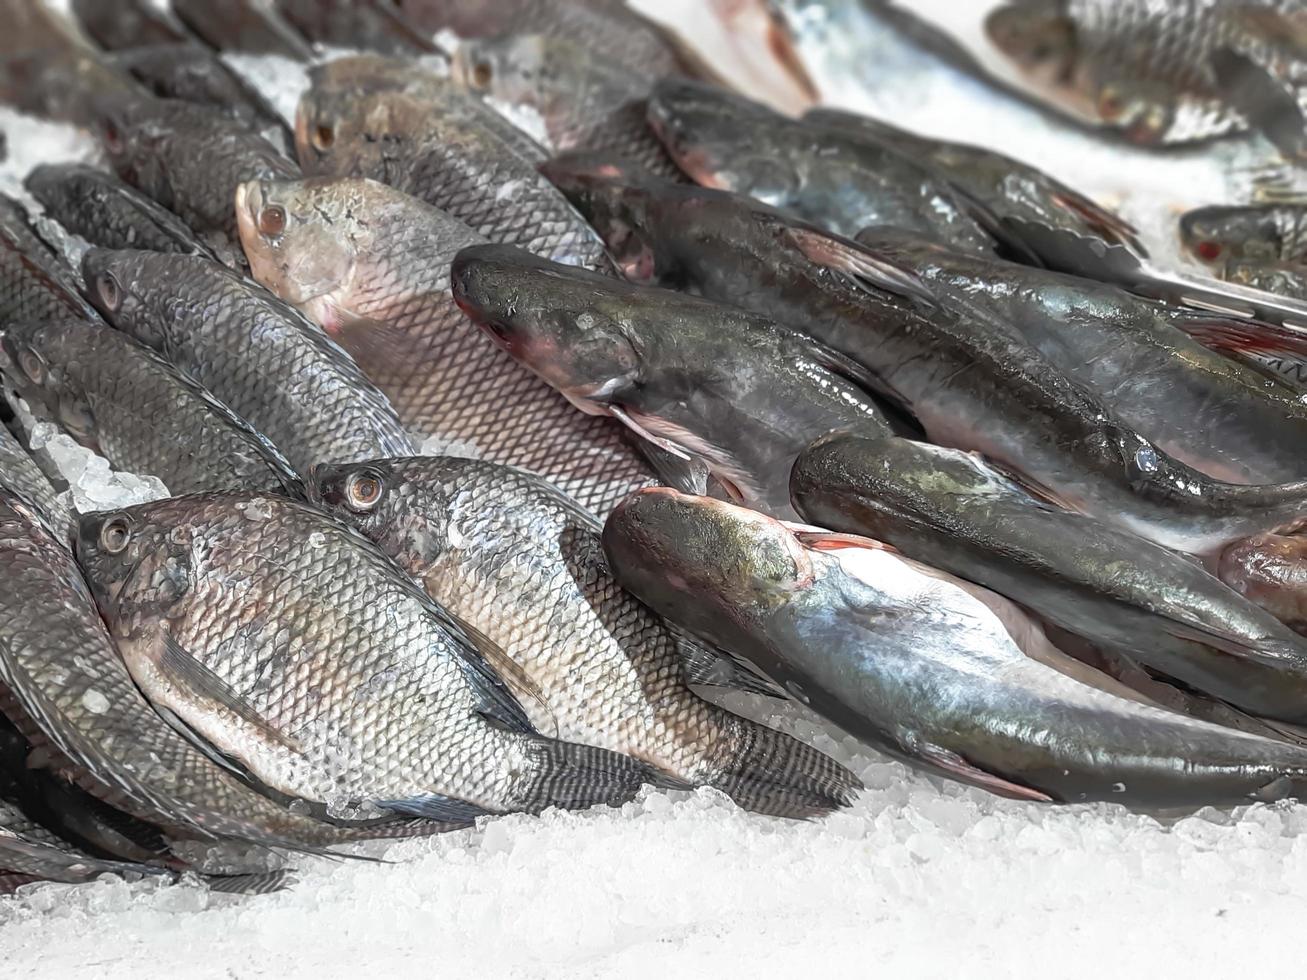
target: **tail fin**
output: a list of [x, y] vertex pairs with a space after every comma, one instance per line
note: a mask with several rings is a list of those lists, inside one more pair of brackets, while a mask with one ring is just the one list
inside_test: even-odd
[[834, 760], [796, 738], [741, 718], [725, 728], [730, 736], [722, 741], [726, 751], [721, 759], [722, 767], [705, 782], [728, 795], [742, 808], [769, 815], [801, 819], [816, 817], [850, 805], [863, 786], [856, 776]]
[[596, 747], [546, 738], [538, 738], [527, 743], [527, 749], [535, 779], [514, 802], [514, 808], [535, 812], [554, 805], [564, 809], [581, 809], [600, 804], [619, 805], [632, 799], [644, 784], [673, 788], [687, 788], [686, 784], [664, 775], [645, 763], [626, 755]]

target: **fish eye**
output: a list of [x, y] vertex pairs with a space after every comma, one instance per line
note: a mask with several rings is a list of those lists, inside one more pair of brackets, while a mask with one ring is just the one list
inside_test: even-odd
[[47, 375], [47, 367], [42, 357], [30, 348], [24, 347], [17, 354], [18, 365], [23, 374], [33, 383], [39, 385], [45, 382]]
[[276, 237], [282, 234], [286, 225], [286, 213], [283, 207], [274, 204], [266, 206], [258, 214], [258, 227], [261, 234], [268, 237]]
[[490, 87], [494, 77], [494, 72], [492, 67], [488, 61], [478, 61], [473, 65], [471, 79], [474, 86], [479, 89], [486, 89]]
[[320, 151], [324, 151], [330, 148], [334, 142], [334, 130], [331, 126], [320, 123], [314, 127], [311, 137], [311, 141], [314, 147]]
[[120, 153], [124, 147], [121, 133], [116, 124], [111, 120], [106, 120], [103, 127], [103, 142], [107, 150], [112, 154]]
[[1195, 250], [1200, 258], [1208, 262], [1213, 262], [1220, 258], [1223, 250], [1221, 245], [1217, 242], [1209, 240], [1205, 240], [1198, 243]]
[[114, 274], [110, 272], [102, 272], [97, 280], [96, 287], [102, 302], [109, 311], [116, 312], [120, 307], [122, 300], [122, 291], [119, 283]]
[[346, 499], [349, 506], [356, 511], [367, 511], [376, 506], [383, 494], [383, 485], [381, 480], [376, 474], [368, 472], [351, 475], [345, 487]]
[[117, 554], [125, 550], [131, 539], [131, 530], [126, 517], [116, 516], [107, 520], [102, 526], [99, 538], [100, 545], [108, 554]]

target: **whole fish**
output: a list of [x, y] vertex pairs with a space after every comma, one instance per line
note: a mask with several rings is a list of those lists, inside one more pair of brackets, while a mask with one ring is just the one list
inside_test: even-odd
[[885, 225], [915, 231], [965, 252], [991, 254], [996, 241], [973, 216], [981, 209], [973, 202], [964, 201], [942, 177], [907, 155], [827, 127], [807, 125], [724, 90], [685, 80], [669, 79], [659, 83], [649, 101], [649, 121], [672, 158], [690, 177], [703, 186], [733, 191], [791, 211], [827, 229], [850, 236], [867, 227]]
[[243, 487], [302, 495], [303, 487], [293, 468], [270, 443], [205, 391], [152, 351], [125, 334], [100, 324], [68, 320], [8, 325], [0, 338], [11, 365], [5, 371], [24, 397], [84, 445], [107, 458], [115, 467], [134, 473], [158, 476], [174, 494]]
[[123, 69], [155, 95], [215, 107], [267, 140], [285, 154], [293, 153], [293, 135], [283, 118], [261, 94], [227, 66], [212, 51], [197, 43], [170, 43], [135, 47], [117, 52], [112, 62]]
[[170, 14], [167, 8], [149, 0], [117, 0], [107, 3], [102, 0], [71, 0], [71, 9], [82, 29], [101, 48], [111, 51], [143, 45], [177, 43], [186, 41], [186, 33]]
[[72, 527], [73, 517], [67, 505], [32, 458], [6, 426], [0, 424], [0, 487], [19, 499], [36, 513], [52, 533], [61, 538], [68, 538]]
[[701, 461], [732, 498], [781, 517], [793, 517], [787, 480], [795, 457], [815, 438], [838, 429], [886, 432], [889, 424], [862, 384], [860, 368], [804, 335], [734, 307], [554, 264], [518, 249], [494, 245], [464, 248], [452, 267], [453, 294], [460, 307], [502, 347], [558, 390], [583, 413], [615, 416], [644, 439]]
[[1253, 0], [1243, 3], [1208, 0], [1182, 0], [1162, 5], [1140, 0], [1015, 0], [990, 12], [984, 27], [991, 42], [1058, 106], [1084, 120], [1114, 128], [1133, 141], [1145, 144], [1173, 143], [1204, 139], [1243, 129], [1245, 122], [1212, 66], [1212, 54], [1225, 50], [1249, 57], [1278, 78], [1291, 75], [1303, 59], [1307, 20], [1298, 0]]
[[859, 785], [854, 775], [800, 742], [711, 705], [690, 691], [681, 675], [678, 637], [612, 581], [600, 544], [601, 523], [545, 481], [522, 471], [478, 460], [422, 457], [318, 468], [312, 495], [377, 543], [424, 586], [432, 598], [497, 644], [523, 673], [505, 677], [535, 727], [565, 739], [632, 755], [691, 785], [713, 785], [748, 809], [784, 816], [811, 816], [847, 804]]
[[605, 551], [619, 580], [646, 604], [748, 660], [812, 709], [875, 747], [924, 769], [1018, 799], [1071, 802], [1098, 800], [1135, 805], [1192, 806], [1298, 795], [1307, 772], [1307, 752], [1301, 747], [1208, 724], [1143, 703], [1114, 681], [1076, 662], [1052, 645], [1029, 614], [992, 592], [915, 563], [872, 541], [793, 527], [724, 502], [655, 487], [635, 494], [612, 514], [604, 530]]
[[963, 194], [985, 205], [1011, 231], [1011, 220], [1032, 222], [1104, 241], [1109, 244], [1124, 244], [1140, 254], [1147, 254], [1132, 224], [1034, 166], [987, 148], [924, 137], [871, 117], [837, 109], [819, 108], [805, 113], [804, 121], [877, 142], [906, 155], [927, 162]]
[[237, 185], [250, 179], [286, 179], [299, 177], [299, 169], [272, 144], [214, 107], [150, 97], [111, 100], [103, 112], [99, 137], [118, 176], [178, 216], [199, 234], [219, 233], [234, 241], [237, 231], [232, 203]]
[[66, 758], [87, 791], [138, 818], [186, 837], [222, 835], [274, 845], [315, 846], [341, 839], [343, 832], [292, 812], [244, 785], [175, 731], [140, 694], [104, 626], [72, 555], [47, 531], [31, 509], [0, 488], [0, 559], [6, 588], [0, 592], [0, 678], [13, 698], [3, 709], [27, 739]]
[[315, 56], [312, 47], [297, 33], [285, 23], [265, 0], [169, 0], [172, 11], [194, 34], [219, 51], [235, 51], [279, 56], [297, 61], [310, 61]]
[[459, 249], [485, 240], [460, 221], [391, 187], [364, 178], [313, 178], [298, 182], [252, 182], [239, 189], [237, 207], [243, 243], [255, 276], [281, 298], [295, 305], [346, 349], [366, 375], [386, 394], [405, 426], [452, 449], [540, 473], [595, 513], [604, 513], [625, 494], [650, 482], [650, 472], [613, 421], [580, 415], [564, 399], [472, 328], [450, 295], [449, 264]]
[[916, 278], [857, 245], [743, 197], [649, 180], [633, 181], [578, 170], [568, 174], [550, 166], [550, 176], [603, 233], [621, 267], [648, 280], [668, 282], [717, 300], [738, 303], [807, 333], [867, 368], [879, 383], [878, 391], [913, 414], [933, 442], [982, 453], [1020, 478], [1027, 488], [1061, 506], [1120, 526], [1167, 547], [1200, 555], [1214, 554], [1234, 540], [1264, 531], [1298, 526], [1307, 514], [1307, 483], [1248, 486], [1219, 482], [1172, 458], [1120, 419], [1116, 412], [1059, 371], [1007, 323], [974, 302], [962, 316], [940, 308]]
[[1307, 205], [1287, 202], [1233, 206], [1208, 206], [1191, 210], [1182, 215], [1179, 222], [1180, 239], [1187, 252], [1197, 259], [1218, 269], [1233, 261], [1263, 264], [1285, 263], [1300, 264], [1307, 262]]
[[875, 257], [914, 275], [941, 305], [965, 316], [973, 302], [991, 310], [1068, 377], [1083, 386], [1126, 423], [1172, 457], [1215, 478], [1234, 483], [1265, 484], [1307, 477], [1307, 462], [1297, 451], [1307, 437], [1307, 403], [1289, 386], [1269, 383], [1264, 372], [1238, 363], [1201, 345], [1187, 333], [1196, 329], [1243, 328], [1244, 322], [1206, 313], [1172, 310], [1096, 281], [958, 253], [910, 237], [871, 229], [857, 238]]
[[40, 203], [46, 214], [67, 230], [95, 245], [110, 248], [136, 248], [154, 251], [199, 254], [214, 257], [212, 251], [175, 215], [113, 175], [97, 168], [81, 163], [41, 164], [29, 171], [23, 185]]
[[472, 638], [374, 545], [319, 509], [282, 498], [213, 494], [174, 498], [82, 519], [77, 554], [129, 671], [153, 703], [173, 713], [197, 740], [236, 761], [267, 787], [319, 810], [326, 818], [354, 820], [402, 814], [465, 822], [486, 813], [619, 803], [632, 796], [651, 770], [629, 757], [538, 735], [494, 670], [512, 667], [499, 649]]
[[1307, 536], [1266, 534], [1251, 537], [1234, 543], [1221, 554], [1217, 573], [1222, 581], [1299, 633], [1307, 633]]
[[72, 271], [32, 227], [25, 208], [12, 198], [0, 194], [0, 322], [61, 319], [73, 316], [93, 320], [100, 319], [95, 311], [82, 297], [73, 280]]
[[407, 20], [392, 0], [275, 0], [275, 8], [284, 20], [312, 42], [333, 47], [370, 50], [392, 55], [419, 55], [439, 51], [429, 31], [425, 32]]
[[83, 271], [96, 304], [113, 325], [159, 353], [270, 440], [302, 476], [317, 462], [344, 461], [413, 452], [411, 441], [384, 395], [364, 377], [348, 355], [290, 306], [218, 264], [200, 256], [92, 249], [83, 258]]
[[506, 122], [491, 127], [480, 120], [487, 109], [469, 110], [458, 105], [474, 98], [450, 82], [439, 99], [436, 84], [425, 84], [418, 94], [382, 89], [358, 83], [356, 66], [338, 61], [311, 70], [312, 87], [301, 99], [295, 128], [299, 158], [307, 174], [372, 177], [419, 198], [461, 220], [491, 241], [520, 245], [553, 260], [595, 269], [608, 267], [602, 242], [555, 188], [535, 170], [534, 162], [513, 152], [521, 137], [510, 141], [499, 135]]
[[1307, 642], [1185, 557], [1097, 521], [1046, 506], [972, 455], [902, 439], [839, 435], [818, 442], [799, 456], [790, 479], [797, 512], [811, 524], [882, 541], [911, 558], [994, 591], [1097, 646], [1125, 652], [1140, 663], [1253, 714], [1295, 723], [1307, 722]]

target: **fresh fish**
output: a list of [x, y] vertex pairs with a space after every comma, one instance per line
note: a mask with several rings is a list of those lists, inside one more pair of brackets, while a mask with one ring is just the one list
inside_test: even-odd
[[385, 397], [361, 373], [348, 355], [292, 308], [253, 283], [202, 257], [161, 253], [91, 249], [83, 259], [83, 271], [96, 304], [113, 325], [159, 353], [270, 440], [305, 477], [313, 464], [412, 453], [412, 443]]
[[1074, 661], [1052, 645], [1034, 619], [999, 595], [911, 561], [873, 541], [793, 527], [721, 501], [656, 488], [638, 492], [614, 512], [604, 530], [604, 546], [617, 578], [644, 603], [749, 660], [803, 703], [869, 744], [922, 768], [1019, 799], [1039, 801], [1111, 801], [1132, 805], [1193, 806], [1300, 795], [1307, 770], [1307, 752], [1297, 746], [1208, 724], [1145, 704], [1111, 679]]
[[275, 0], [275, 8], [283, 19], [312, 42], [331, 47], [371, 50], [391, 55], [419, 55], [439, 52], [430, 32], [424, 32], [413, 24], [398, 10], [394, 0]]
[[87, 856], [67, 847], [60, 847], [47, 843], [36, 843], [0, 827], [0, 893], [10, 890], [8, 879], [11, 875], [22, 876], [29, 880], [44, 880], [71, 883], [80, 883], [90, 881], [104, 874], [134, 875], [167, 873], [162, 869], [153, 868], [135, 863], [106, 860]]
[[80, 785], [100, 798], [140, 819], [181, 835], [202, 838], [218, 834], [266, 844], [316, 846], [343, 838], [341, 831], [296, 814], [242, 784], [186, 741], [141, 697], [105, 628], [73, 557], [39, 522], [31, 508], [0, 489], [0, 562], [6, 587], [0, 593], [0, 679], [12, 697], [3, 710], [34, 746], [58, 753], [77, 771]]
[[186, 41], [186, 33], [170, 14], [166, 7], [151, 0], [71, 0], [70, 7], [84, 32], [101, 48], [112, 51], [144, 45], [177, 43]]
[[12, 198], [0, 194], [0, 324], [12, 321], [32, 321], [78, 317], [94, 321], [99, 319], [94, 309], [83, 299], [74, 283], [72, 272], [50, 246], [32, 228], [25, 208]]
[[172, 11], [188, 28], [204, 41], [218, 50], [276, 55], [298, 61], [310, 61], [315, 56], [312, 47], [280, 18], [266, 0], [169, 0]]
[[804, 121], [877, 142], [901, 153], [922, 160], [941, 173], [963, 196], [976, 200], [1000, 219], [1007, 231], [1012, 232], [1012, 221], [1031, 222], [1103, 240], [1109, 244], [1123, 244], [1144, 255], [1148, 254], [1137, 238], [1137, 230], [1122, 218], [1035, 167], [990, 149], [920, 136], [875, 118], [837, 109], [817, 108], [806, 113]]
[[1239, 364], [1201, 345], [1186, 331], [1218, 328], [1225, 322], [1241, 330], [1243, 322], [1213, 314], [1174, 310], [1139, 298], [1113, 286], [1072, 276], [951, 252], [931, 243], [872, 229], [857, 239], [874, 257], [913, 274], [941, 305], [966, 317], [971, 303], [980, 304], [1005, 322], [1069, 378], [1083, 386], [1135, 430], [1172, 457], [1215, 478], [1234, 483], [1261, 484], [1307, 478], [1307, 460], [1298, 453], [1307, 435], [1307, 402], [1291, 387], [1270, 383], [1262, 371]]
[[1250, 713], [1299, 724], [1307, 721], [1307, 642], [1185, 557], [1092, 519], [1049, 507], [970, 454], [905, 440], [844, 435], [820, 441], [797, 459], [790, 483], [796, 509], [804, 520], [819, 526], [883, 541], [908, 557], [997, 592], [1050, 622], [1101, 646], [1126, 653], [1139, 662]]
[[58, 163], [37, 165], [24, 180], [24, 186], [41, 205], [46, 214], [67, 230], [95, 245], [110, 248], [136, 248], [154, 251], [200, 254], [213, 258], [213, 252], [178, 217], [113, 175], [97, 168], [79, 163]]
[[103, 325], [67, 320], [28, 324], [10, 323], [0, 338], [10, 363], [6, 373], [26, 399], [82, 443], [128, 472], [158, 476], [174, 494], [235, 488], [263, 489], [300, 496], [304, 490], [293, 468], [265, 438], [154, 352], [123, 333]]
[[578, 414], [566, 400], [472, 329], [450, 295], [449, 265], [457, 250], [485, 240], [458, 220], [393, 188], [363, 178], [313, 178], [299, 182], [246, 184], [238, 192], [237, 207], [245, 250], [255, 276], [283, 299], [297, 307], [343, 345], [364, 372], [388, 396], [405, 427], [456, 451], [538, 472], [596, 513], [605, 513], [627, 492], [650, 483], [650, 472], [613, 421]]
[[833, 430], [888, 431], [888, 422], [863, 386], [865, 371], [804, 335], [737, 308], [554, 264], [518, 249], [494, 245], [465, 248], [455, 259], [451, 274], [455, 301], [494, 341], [558, 390], [583, 413], [615, 416], [644, 439], [700, 461], [733, 498], [778, 516], [793, 517], [787, 481], [794, 459], [812, 440]]
[[979, 452], [1018, 476], [1028, 488], [1066, 508], [1111, 522], [1165, 546], [1200, 555], [1214, 554], [1233, 541], [1259, 532], [1298, 526], [1307, 514], [1307, 483], [1248, 487], [1217, 481], [1175, 460], [1129, 426], [1114, 411], [1064, 375], [1005, 322], [975, 303], [961, 316], [938, 307], [919, 279], [850, 241], [826, 233], [778, 211], [736, 195], [645, 180], [632, 182], [580, 171], [566, 175], [551, 166], [550, 174], [604, 235], [621, 267], [629, 273], [691, 289], [709, 298], [743, 305], [805, 332], [871, 371], [879, 391], [914, 415], [934, 443]]
[[1299, 633], [1307, 633], [1307, 536], [1264, 534], [1235, 542], [1222, 553], [1218, 567], [1218, 573], [1222, 581]]
[[1229, 281], [1291, 298], [1307, 301], [1307, 265], [1278, 263], [1267, 265], [1251, 262], [1232, 262], [1225, 269], [1224, 278]]
[[1286, 203], [1233, 206], [1207, 206], [1186, 212], [1179, 220], [1180, 238], [1187, 252], [1201, 261], [1219, 269], [1232, 261], [1265, 264], [1282, 262], [1296, 264], [1307, 263], [1307, 204]]
[[464, 107], [473, 97], [450, 82], [444, 88], [445, 96], [439, 98], [433, 81], [414, 94], [359, 85], [356, 65], [335, 61], [311, 70], [312, 87], [301, 99], [296, 123], [297, 151], [307, 174], [372, 177], [419, 198], [462, 221], [490, 240], [521, 246], [556, 261], [592, 268], [608, 267], [602, 242], [555, 188], [535, 170], [535, 164], [512, 151], [521, 137], [511, 141], [500, 136], [505, 120], [492, 127], [480, 121], [488, 109], [471, 110]]
[[135, 47], [116, 53], [112, 62], [127, 72], [156, 96], [216, 107], [287, 154], [294, 153], [293, 135], [280, 114], [261, 94], [225, 65], [219, 57], [199, 43], [175, 43]]
[[1142, 144], [1163, 144], [1204, 139], [1244, 129], [1245, 123], [1210, 64], [1213, 53], [1224, 49], [1250, 58], [1277, 77], [1289, 77], [1301, 64], [1307, 17], [1298, 0], [1251, 0], [1245, 3], [1188, 0], [1160, 5], [1146, 0], [1015, 0], [990, 12], [984, 25], [990, 41], [1058, 106], [1084, 120], [1105, 125]]
[[15, 496], [35, 512], [51, 532], [60, 537], [68, 537], [72, 527], [73, 517], [67, 505], [32, 458], [6, 426], [0, 424], [0, 488]]
[[[1307, 111], [1303, 104], [1301, 88], [1302, 65], [1296, 65], [1289, 78], [1281, 77], [1281, 72], [1242, 52], [1221, 48], [1210, 53], [1208, 63], [1224, 101], [1243, 116], [1249, 126], [1273, 144], [1285, 160], [1299, 164], [1307, 161]], [[1298, 59], [1307, 57], [1307, 18], [1300, 33]]]
[[824, 126], [805, 125], [732, 93], [690, 81], [671, 79], [660, 82], [649, 102], [649, 120], [670, 155], [685, 172], [701, 185], [737, 192], [789, 210], [829, 230], [850, 236], [869, 226], [886, 225], [914, 231], [966, 252], [989, 254], [996, 242], [973, 216], [980, 206], [962, 199], [944, 179], [909, 156]]
[[173, 212], [198, 233], [220, 233], [235, 241], [236, 227], [232, 203], [237, 185], [250, 179], [288, 179], [300, 176], [297, 167], [269, 142], [214, 107], [146, 97], [127, 100], [113, 99], [103, 113], [99, 137], [118, 176]]
[[565, 739], [629, 754], [688, 784], [715, 786], [747, 809], [804, 818], [846, 805], [860, 785], [852, 774], [802, 743], [709, 704], [689, 690], [681, 674], [678, 637], [612, 581], [600, 545], [601, 522], [546, 482], [523, 471], [478, 460], [422, 457], [318, 468], [312, 494], [378, 544], [423, 585], [434, 600], [498, 645], [522, 673], [504, 676], [535, 727]]
[[247, 770], [264, 785], [333, 819], [357, 820], [400, 814], [469, 822], [482, 814], [624, 802], [652, 772], [632, 758], [538, 735], [494, 671], [512, 667], [502, 652], [478, 636], [475, 640], [372, 544], [323, 511], [282, 498], [213, 494], [173, 498], [82, 519], [78, 556], [129, 671], [153, 703], [172, 713], [198, 741]]

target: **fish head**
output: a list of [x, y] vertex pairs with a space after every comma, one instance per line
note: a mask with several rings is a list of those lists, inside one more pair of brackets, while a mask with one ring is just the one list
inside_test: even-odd
[[984, 24], [985, 33], [993, 45], [1011, 60], [1020, 71], [1036, 82], [1053, 86], [1065, 85], [1076, 69], [1078, 50], [1075, 23], [1058, 0], [1019, 0], [992, 10], [986, 17]]
[[1191, 210], [1182, 215], [1179, 222], [1179, 233], [1184, 248], [1197, 259], [1210, 265], [1222, 265], [1234, 258], [1265, 262], [1277, 260], [1280, 254], [1280, 239], [1273, 213], [1266, 208], [1231, 206], [1212, 206]]
[[150, 315], [152, 311], [146, 299], [149, 280], [163, 274], [154, 268], [156, 253], [128, 250], [92, 248], [85, 253], [82, 260], [82, 271], [90, 301], [111, 324], [156, 350], [163, 349], [168, 339], [164, 333], [164, 319]]
[[540, 108], [540, 99], [550, 81], [543, 75], [553, 68], [548, 57], [549, 39], [540, 34], [508, 35], [472, 38], [461, 41], [453, 57], [451, 75], [456, 82], [475, 93], [515, 105], [530, 105]]
[[191, 527], [186, 520], [187, 498], [172, 498], [113, 511], [89, 513], [80, 518], [75, 545], [76, 556], [103, 616], [114, 635], [123, 636], [147, 619], [167, 614], [192, 588], [193, 567]]
[[3, 371], [26, 400], [43, 406], [47, 414], [83, 443], [94, 441], [95, 421], [84, 387], [78, 382], [78, 368], [86, 369], [87, 365], [78, 363], [89, 351], [84, 338], [76, 335], [105, 328], [79, 319], [38, 322], [9, 322], [0, 339], [7, 361]]
[[612, 278], [575, 267], [560, 265], [509, 246], [479, 245], [460, 250], [451, 267], [452, 296], [460, 308], [501, 347], [567, 397], [579, 409], [590, 414], [607, 414], [604, 404], [634, 385], [642, 365], [642, 345], [633, 325], [607, 310], [604, 299], [615, 283]]
[[810, 555], [786, 524], [755, 511], [713, 498], [684, 494], [671, 488], [655, 487], [632, 493], [611, 512], [603, 532], [604, 547], [621, 583], [653, 606], [676, 605], [681, 598], [686, 608], [700, 606], [704, 597], [720, 609], [770, 609], [784, 603], [814, 582], [816, 571]]
[[1102, 122], [1119, 130], [1131, 141], [1143, 145], [1151, 145], [1161, 143], [1175, 121], [1174, 99], [1163, 84], [1136, 80], [1129, 81], [1111, 80], [1098, 89], [1096, 104], [1097, 116]]
[[241, 242], [255, 278], [287, 302], [301, 308], [315, 299], [331, 293], [352, 279], [356, 257], [371, 241], [359, 189], [360, 181], [326, 178], [286, 181], [252, 180], [239, 185], [234, 199]]

